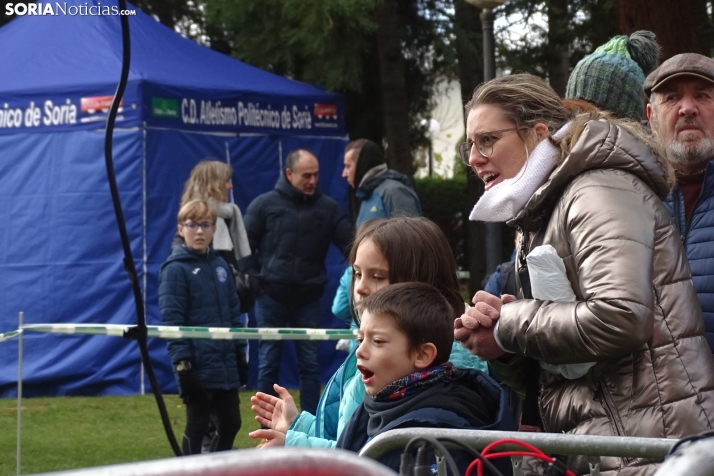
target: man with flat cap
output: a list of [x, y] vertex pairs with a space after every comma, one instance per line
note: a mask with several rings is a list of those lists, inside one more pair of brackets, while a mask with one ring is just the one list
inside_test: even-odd
[[665, 202], [680, 232], [690, 264], [693, 282], [697, 291], [702, 308], [705, 326], [705, 337], [714, 353], [714, 161], [714, 60], [696, 53], [684, 53], [668, 59], [647, 77], [643, 86], [650, 103], [647, 107], [647, 115], [653, 129], [661, 139], [667, 151], [667, 159], [675, 170], [677, 185]]

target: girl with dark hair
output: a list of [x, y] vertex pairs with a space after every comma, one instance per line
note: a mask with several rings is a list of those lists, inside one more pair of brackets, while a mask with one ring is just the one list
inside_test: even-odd
[[[390, 284], [405, 282], [419, 282], [432, 285], [446, 298], [453, 310], [453, 320], [462, 314], [465, 306], [460, 294], [456, 271], [456, 264], [446, 238], [437, 225], [425, 218], [402, 218], [368, 221], [359, 229], [349, 258], [354, 270], [351, 292], [353, 304]], [[335, 447], [339, 435], [362, 400], [365, 388], [356, 366], [356, 358], [354, 350], [327, 384], [319, 402], [316, 416], [305, 412], [299, 414], [291, 396], [284, 387], [274, 386], [281, 398], [274, 397], [260, 392], [251, 398], [257, 421], [269, 428], [249, 434], [254, 438], [265, 438], [269, 441], [263, 446], [292, 446]], [[486, 369], [484, 364], [471, 356], [455, 342], [449, 359], [456, 367]]]

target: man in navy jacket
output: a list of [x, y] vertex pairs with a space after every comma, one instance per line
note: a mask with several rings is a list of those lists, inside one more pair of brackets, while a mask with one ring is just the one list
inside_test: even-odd
[[673, 57], [666, 61], [648, 76], [644, 84], [644, 90], [651, 100], [646, 110], [653, 129], [661, 139], [667, 151], [667, 158], [676, 172], [677, 186], [664, 203], [672, 214], [681, 235], [691, 267], [692, 277], [702, 308], [705, 324], [705, 336], [714, 353], [714, 164], [711, 160], [714, 156], [714, 60], [696, 53], [685, 53]]
[[[284, 171], [274, 189], [257, 197], [248, 207], [244, 220], [254, 263], [240, 266], [258, 279], [250, 279], [256, 295], [255, 316], [259, 327], [280, 327], [317, 328], [320, 322], [319, 300], [327, 282], [325, 260], [330, 244], [334, 243], [346, 257], [352, 238], [351, 224], [335, 200], [321, 193], [318, 187], [319, 164], [317, 158], [308, 150], [298, 149], [287, 155]], [[314, 341], [296, 341], [301, 390], [300, 397], [302, 410], [315, 413], [320, 394], [318, 355], [318, 343]], [[258, 391], [276, 395], [272, 385], [278, 382], [282, 345], [280, 340], [261, 340], [258, 385]], [[251, 273], [250, 269], [261, 271]]]

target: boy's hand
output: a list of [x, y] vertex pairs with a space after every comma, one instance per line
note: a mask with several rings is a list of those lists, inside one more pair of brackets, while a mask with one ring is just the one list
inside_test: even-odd
[[236, 352], [237, 366], [240, 383], [241, 387], [246, 386], [248, 381], [249, 373], [249, 364], [245, 352]]
[[264, 429], [260, 429], [249, 433], [249, 437], [252, 438], [257, 439], [261, 438], [267, 440], [263, 445], [262, 443], [261, 449], [263, 448], [278, 447], [285, 446], [285, 433], [280, 432], [275, 430]]
[[182, 394], [181, 395], [184, 404], [195, 403], [205, 396], [204, 391], [197, 374], [192, 369], [187, 371], [178, 373], [179, 377], [179, 382]]
[[250, 399], [253, 404], [250, 409], [257, 414], [255, 418], [260, 424], [269, 428], [285, 434], [288, 430], [290, 426], [299, 413], [293, 398], [285, 388], [275, 384], [274, 388], [281, 398], [259, 392]]

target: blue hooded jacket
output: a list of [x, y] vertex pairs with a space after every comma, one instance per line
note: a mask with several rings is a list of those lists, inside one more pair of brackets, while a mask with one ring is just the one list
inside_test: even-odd
[[[286, 435], [285, 446], [329, 447], [334, 448], [341, 433], [357, 408], [362, 402], [365, 390], [361, 375], [356, 369], [357, 360], [355, 350], [352, 350], [345, 361], [328, 382], [319, 400], [316, 416], [304, 411], [295, 419]], [[455, 367], [487, 371], [487, 364], [468, 352], [460, 343], [454, 341], [449, 360]]]
[[379, 172], [373, 176], [365, 178], [356, 191], [356, 197], [362, 201], [356, 223], [357, 230], [367, 220], [378, 218], [389, 218], [397, 216], [422, 216], [421, 202], [406, 176], [395, 171], [387, 169], [385, 164], [370, 170]]
[[[159, 281], [159, 303], [163, 325], [172, 326], [231, 327], [243, 327], [240, 317], [240, 302], [235, 286], [233, 276], [226, 262], [211, 249], [204, 255], [183, 246], [173, 246], [171, 255], [161, 267]], [[168, 353], [173, 365], [182, 360], [190, 360], [203, 388], [228, 390], [239, 388], [241, 383], [238, 376], [237, 353], [245, 350], [246, 340], [174, 339], [168, 342]]]
[[[515, 424], [510, 411], [508, 392], [485, 373], [475, 370], [457, 369], [456, 381], [449, 383], [440, 382], [431, 387], [393, 402], [388, 413], [377, 412], [372, 418], [377, 418], [377, 431], [368, 436], [368, 425], [370, 418], [364, 402], [359, 406], [339, 438], [337, 447], [357, 452], [372, 438], [393, 429], [418, 427], [427, 428], [515, 431]], [[386, 453], [378, 461], [399, 472], [401, 449]], [[452, 454], [460, 467], [460, 471], [464, 472], [473, 457], [463, 451], [453, 450]], [[444, 395], [448, 395], [449, 399], [444, 399]]]
[[689, 223], [686, 223], [684, 198], [682, 192], [677, 188], [667, 197], [664, 204], [673, 216], [674, 221], [680, 232], [689, 262], [693, 281], [702, 309], [705, 328], [705, 337], [714, 354], [714, 159], [706, 167], [705, 176], [700, 195], [691, 214]]

